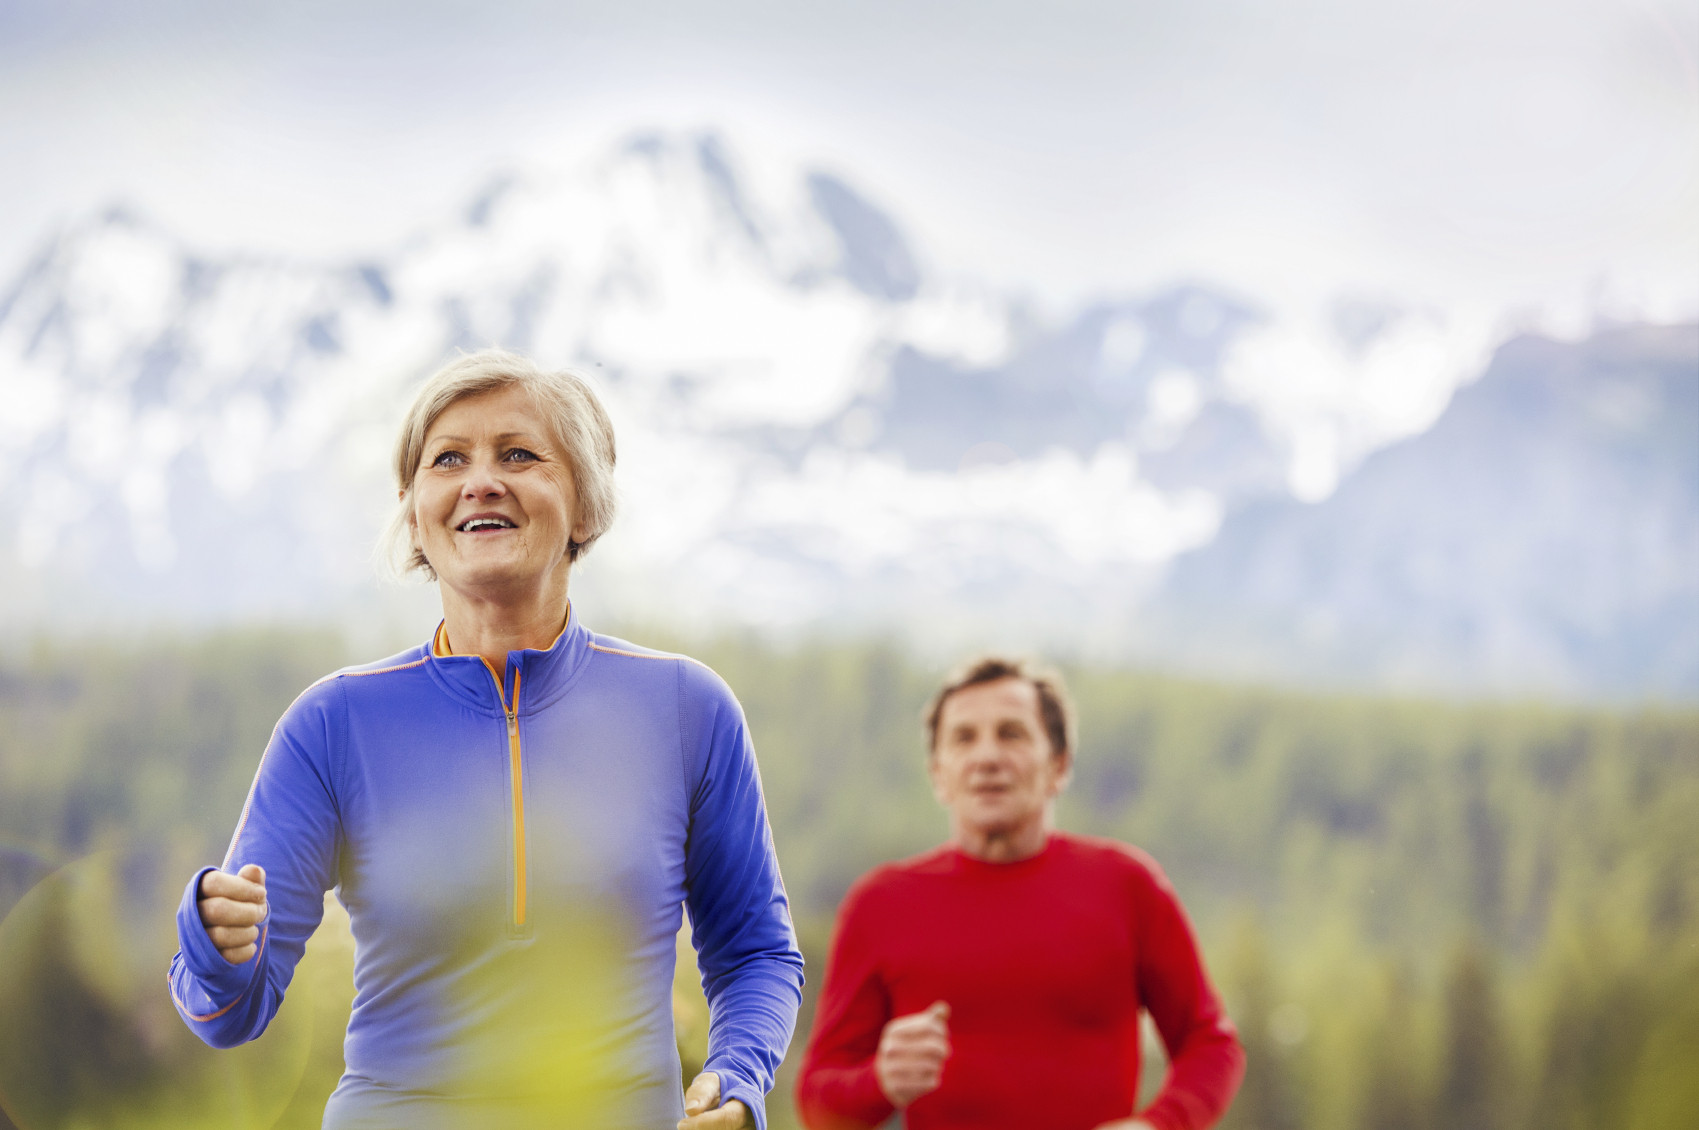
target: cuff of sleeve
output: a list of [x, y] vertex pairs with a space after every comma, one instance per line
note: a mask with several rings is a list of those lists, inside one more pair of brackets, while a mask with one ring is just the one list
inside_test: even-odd
[[1159, 1111], [1153, 1114], [1151, 1110], [1139, 1113], [1136, 1117], [1148, 1123], [1157, 1130], [1177, 1130], [1172, 1121]]
[[889, 1099], [880, 1086], [874, 1064], [870, 1059], [855, 1079], [855, 1097], [859, 1109], [868, 1119], [870, 1125], [881, 1126], [898, 1113], [898, 1109]]
[[812, 1125], [883, 1127], [899, 1112], [879, 1086], [874, 1063], [871, 1058], [855, 1067], [829, 1069], [830, 1079], [818, 1078], [810, 1088], [805, 1077], [798, 1094], [808, 1093], [808, 1099], [798, 1099], [803, 1108], [805, 1123]]
[[1171, 1100], [1173, 1096], [1159, 1095], [1156, 1101], [1136, 1116], [1149, 1123], [1158, 1130], [1186, 1130], [1195, 1125], [1205, 1125], [1189, 1119], [1183, 1109], [1178, 1109], [1179, 1105]]
[[741, 1101], [750, 1111], [757, 1130], [767, 1130], [767, 1117], [764, 1092], [754, 1083], [724, 1069], [709, 1067], [718, 1074], [721, 1086], [721, 1104], [736, 1100]]
[[261, 924], [262, 936], [260, 953], [241, 965], [233, 965], [223, 957], [208, 936], [198, 911], [198, 894], [203, 875], [217, 868], [207, 867], [197, 872], [187, 886], [177, 912], [177, 928], [181, 958], [184, 966], [215, 1008], [220, 1008], [239, 998], [250, 986], [259, 968], [270, 912]]

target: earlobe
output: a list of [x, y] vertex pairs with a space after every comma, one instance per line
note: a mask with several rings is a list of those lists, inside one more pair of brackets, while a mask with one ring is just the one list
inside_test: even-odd
[[1066, 789], [1070, 783], [1073, 769], [1073, 759], [1071, 755], [1064, 755], [1059, 759], [1060, 765], [1054, 777], [1051, 792], [1052, 797], [1058, 795]]

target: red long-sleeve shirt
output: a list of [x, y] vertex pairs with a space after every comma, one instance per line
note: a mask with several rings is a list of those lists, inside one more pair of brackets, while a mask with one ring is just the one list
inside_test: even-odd
[[875, 1081], [873, 1057], [885, 1022], [946, 1000], [952, 1052], [939, 1087], [906, 1109], [908, 1130], [1087, 1129], [1134, 1114], [1140, 1067], [1139, 1012], [1150, 1011], [1170, 1056], [1170, 1071], [1159, 1096], [1141, 1115], [1162, 1130], [1203, 1130], [1223, 1114], [1243, 1075], [1244, 1053], [1206, 975], [1191, 928], [1167, 878], [1148, 855], [1116, 842], [1056, 833], [1037, 856], [1004, 865], [976, 860], [949, 846], [872, 871], [853, 887], [843, 903], [796, 1095], [803, 1121], [814, 1130], [877, 1126], [894, 1112]]

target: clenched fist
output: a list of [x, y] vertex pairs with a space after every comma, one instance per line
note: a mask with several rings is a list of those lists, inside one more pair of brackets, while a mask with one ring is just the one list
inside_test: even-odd
[[225, 960], [232, 964], [241, 964], [251, 959], [257, 951], [259, 926], [268, 911], [263, 868], [250, 863], [233, 875], [217, 870], [205, 872], [198, 893], [199, 915], [208, 936]]
[[685, 1118], [677, 1124], [678, 1130], [753, 1130], [755, 1124], [753, 1115], [741, 1101], [735, 1100], [720, 1104], [721, 1083], [717, 1072], [705, 1072], [698, 1075], [685, 1093]]
[[951, 1053], [947, 1022], [951, 1008], [945, 1001], [936, 1001], [923, 1012], [893, 1018], [883, 1028], [875, 1058], [875, 1071], [878, 1084], [888, 1101], [901, 1110], [940, 1085], [945, 1064]]

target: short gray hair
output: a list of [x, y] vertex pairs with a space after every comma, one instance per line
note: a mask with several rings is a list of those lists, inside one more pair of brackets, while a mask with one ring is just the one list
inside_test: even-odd
[[936, 692], [923, 710], [922, 719], [926, 731], [929, 756], [936, 752], [944, 703], [955, 693], [975, 686], [1007, 679], [1016, 679], [1032, 684], [1037, 694], [1042, 722], [1054, 756], [1070, 755], [1074, 749], [1077, 724], [1075, 708], [1060, 674], [1050, 667], [1028, 660], [988, 654], [971, 661], [956, 670]]
[[499, 349], [486, 349], [451, 360], [424, 383], [405, 416], [395, 448], [393, 467], [401, 499], [380, 543], [382, 555], [397, 576], [421, 569], [434, 580], [436, 575], [416, 542], [410, 522], [413, 486], [430, 427], [449, 406], [467, 397], [514, 386], [525, 389], [537, 404], [543, 422], [566, 456], [576, 489], [578, 518], [588, 532], [584, 540], [569, 542], [569, 558], [575, 560], [611, 526], [617, 505], [613, 478], [616, 456], [612, 422], [589, 381], [572, 370], [545, 371], [529, 358]]

